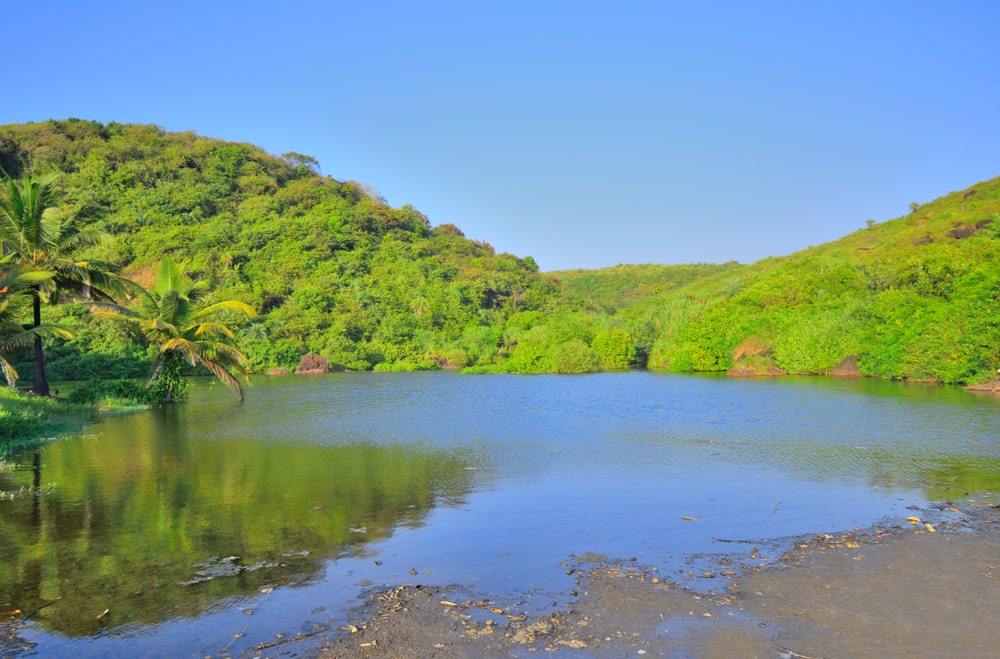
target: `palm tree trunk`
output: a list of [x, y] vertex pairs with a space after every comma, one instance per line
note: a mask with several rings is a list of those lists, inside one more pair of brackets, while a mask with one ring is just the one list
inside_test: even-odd
[[[44, 355], [41, 337], [36, 334], [33, 339], [34, 355], [34, 379], [33, 390], [35, 394], [43, 396], [49, 396], [49, 387], [45, 372]], [[33, 327], [38, 328], [41, 324], [41, 298], [37, 289], [33, 296]]]

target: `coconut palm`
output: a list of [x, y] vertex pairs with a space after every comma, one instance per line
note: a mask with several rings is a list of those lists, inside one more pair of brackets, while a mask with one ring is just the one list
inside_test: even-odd
[[152, 289], [140, 290], [136, 306], [127, 307], [109, 302], [93, 303], [93, 314], [99, 318], [124, 322], [138, 329], [148, 340], [160, 348], [148, 386], [162, 391], [164, 403], [174, 402], [184, 386], [179, 371], [183, 362], [205, 368], [243, 399], [244, 389], [237, 376], [248, 379], [247, 360], [232, 344], [235, 333], [225, 317], [231, 312], [251, 318], [255, 312], [251, 306], [233, 299], [210, 304], [205, 298], [209, 290], [205, 281], [193, 281], [185, 272], [186, 263], [177, 263], [167, 257], [160, 262]]
[[72, 338], [71, 332], [63, 327], [42, 325], [26, 329], [22, 321], [31, 305], [31, 292], [34, 287], [50, 280], [54, 274], [42, 270], [21, 268], [14, 263], [14, 255], [0, 256], [0, 369], [9, 387], [14, 387], [19, 374], [5, 355], [11, 351], [30, 345], [35, 337], [58, 336], [65, 338]]
[[[52, 277], [34, 284], [30, 291], [32, 306], [32, 328], [42, 328], [42, 303], [57, 302], [60, 295], [78, 295], [92, 299], [111, 300], [111, 294], [120, 289], [121, 281], [114, 273], [115, 267], [110, 263], [82, 258], [82, 251], [108, 242], [108, 235], [91, 226], [84, 226], [85, 214], [66, 210], [58, 206], [57, 176], [27, 176], [20, 180], [6, 179], [0, 197], [0, 245], [5, 253], [14, 255], [15, 262], [22, 268], [51, 272]], [[39, 395], [49, 395], [42, 342], [44, 331], [33, 334], [35, 375], [33, 389]]]

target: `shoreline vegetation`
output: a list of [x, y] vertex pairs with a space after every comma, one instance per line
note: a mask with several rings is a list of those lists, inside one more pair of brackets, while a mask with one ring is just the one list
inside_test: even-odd
[[[149, 379], [142, 391], [125, 391], [124, 400], [149, 405], [181, 400], [187, 375], [212, 374], [241, 396], [249, 374], [314, 373], [342, 370], [393, 372], [445, 369], [466, 373], [565, 374], [638, 369], [753, 377], [799, 374], [875, 378], [965, 385], [977, 392], [1000, 393], [1000, 177], [924, 204], [911, 204], [909, 214], [884, 222], [873, 221], [839, 240], [750, 264], [618, 265], [603, 269], [542, 272], [534, 259], [498, 252], [485, 241], [470, 240], [453, 224], [434, 225], [412, 206], [392, 207], [368, 185], [324, 176], [316, 159], [294, 152], [275, 157], [259, 148], [151, 126], [68, 119], [0, 126], [0, 168], [6, 177], [0, 199], [6, 219], [0, 232], [0, 365], [9, 384], [21, 379], [45, 397], [49, 380], [81, 382], [91, 407], [100, 396], [115, 398], [113, 382]], [[29, 400], [4, 396], [0, 408], [10, 429], [32, 425]]]
[[48, 441], [84, 430], [87, 426], [104, 416], [145, 410], [150, 406], [134, 399], [106, 393], [89, 402], [80, 402], [54, 397], [43, 397], [7, 388], [0, 388], [0, 461], [14, 454], [32, 449]]

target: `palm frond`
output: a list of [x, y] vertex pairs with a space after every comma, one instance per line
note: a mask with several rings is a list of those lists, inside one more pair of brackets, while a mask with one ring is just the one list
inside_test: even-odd
[[212, 335], [222, 335], [231, 338], [235, 338], [235, 333], [228, 327], [220, 323], [205, 322], [194, 325], [193, 333], [195, 336]]
[[53, 338], [72, 339], [75, 335], [71, 329], [67, 327], [59, 325], [41, 325], [41, 326], [25, 329], [5, 335], [0, 341], [0, 351], [8, 351], [22, 348], [30, 346], [35, 336], [39, 336], [45, 338]]
[[249, 318], [255, 317], [256, 313], [255, 309], [250, 305], [237, 300], [225, 300], [205, 307], [196, 312], [193, 316], [194, 319], [199, 319], [209, 317], [223, 311], [229, 311], [242, 314]]
[[8, 386], [11, 388], [15, 388], [19, 374], [11, 363], [0, 354], [0, 368]]
[[201, 354], [201, 346], [196, 342], [180, 337], [176, 337], [163, 342], [160, 347], [160, 352], [165, 353], [172, 350], [177, 351], [193, 363], [194, 356]]
[[242, 402], [245, 397], [244, 388], [237, 378], [218, 362], [200, 356], [197, 360], [199, 364], [207, 369], [226, 386], [235, 392], [239, 397]]

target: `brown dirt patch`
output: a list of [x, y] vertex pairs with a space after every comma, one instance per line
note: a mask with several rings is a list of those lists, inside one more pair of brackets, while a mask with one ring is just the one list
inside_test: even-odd
[[835, 377], [861, 377], [861, 373], [859, 367], [859, 357], [851, 355], [846, 357], [829, 372], [829, 375]]

